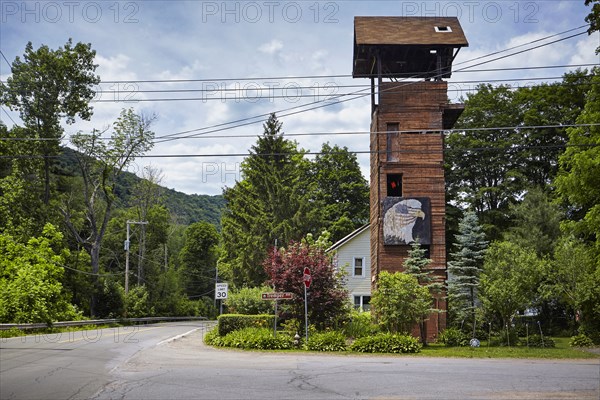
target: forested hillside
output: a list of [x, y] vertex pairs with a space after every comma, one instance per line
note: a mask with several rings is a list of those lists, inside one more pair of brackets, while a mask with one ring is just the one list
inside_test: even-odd
[[[187, 225], [197, 222], [204, 221], [220, 227], [221, 212], [225, 204], [225, 201], [222, 195], [213, 195], [215, 196], [195, 194], [190, 195], [160, 186], [161, 201], [178, 223], [183, 225]], [[53, 168], [53, 172], [56, 176], [56, 180], [62, 177], [68, 177], [81, 176], [77, 162], [76, 151], [68, 147], [61, 147], [61, 152]], [[116, 193], [119, 200], [119, 206], [124, 208], [131, 207], [133, 193], [136, 186], [140, 184], [141, 178], [130, 172], [124, 171], [117, 179]]]

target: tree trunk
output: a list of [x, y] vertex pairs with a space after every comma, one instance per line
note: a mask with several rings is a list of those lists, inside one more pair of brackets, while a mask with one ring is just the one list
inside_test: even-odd
[[472, 338], [475, 338], [476, 332], [476, 312], [475, 305], [474, 290], [472, 286], [470, 289], [470, 294], [471, 304], [473, 323]]
[[90, 306], [90, 313], [92, 317], [96, 317], [97, 309], [98, 293], [100, 289], [98, 276], [99, 270], [99, 259], [100, 247], [97, 243], [93, 243], [90, 252], [92, 272], [95, 275], [92, 275], [92, 285], [93, 287], [91, 295]]

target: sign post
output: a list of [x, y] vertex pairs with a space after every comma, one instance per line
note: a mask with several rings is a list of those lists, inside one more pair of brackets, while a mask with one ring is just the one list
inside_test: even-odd
[[228, 297], [228, 284], [227, 282], [223, 282], [221, 283], [216, 283], [215, 286], [215, 300], [220, 300], [220, 315], [222, 312], [222, 301]]
[[274, 337], [276, 336], [276, 332], [278, 313], [278, 300], [283, 299], [292, 299], [293, 297], [293, 293], [289, 292], [273, 292], [269, 293], [262, 293], [261, 296], [262, 300], [274, 300], [275, 302], [275, 307], [274, 330]]
[[310, 271], [308, 267], [305, 267], [303, 273], [304, 290], [305, 304], [305, 336], [306, 344], [308, 344], [308, 320], [307, 299], [307, 289], [309, 288], [312, 281], [312, 277]]

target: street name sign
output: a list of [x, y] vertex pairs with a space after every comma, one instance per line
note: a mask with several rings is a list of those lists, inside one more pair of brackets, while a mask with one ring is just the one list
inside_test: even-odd
[[261, 296], [262, 300], [273, 300], [292, 299], [293, 297], [293, 293], [289, 292], [272, 292], [270, 293], [262, 293]]

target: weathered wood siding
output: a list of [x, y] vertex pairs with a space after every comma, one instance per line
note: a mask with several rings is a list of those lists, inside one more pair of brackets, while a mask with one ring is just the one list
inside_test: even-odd
[[[379, 271], [402, 272], [402, 265], [408, 254], [409, 245], [383, 245], [382, 210], [382, 201], [387, 195], [387, 174], [402, 174], [402, 197], [429, 197], [431, 202], [431, 239], [430, 254], [432, 261], [431, 268], [435, 270], [440, 280], [446, 281], [445, 206], [445, 186], [443, 148], [443, 114], [447, 104], [447, 83], [442, 81], [420, 82], [385, 83], [379, 88], [380, 94], [379, 103], [372, 117], [370, 142], [371, 150], [371, 205], [371, 274], [375, 278]], [[431, 316], [427, 327], [428, 337], [435, 337], [439, 328], [445, 328], [445, 314]], [[390, 135], [387, 131], [388, 124], [397, 124], [399, 133]], [[439, 306], [445, 309], [445, 302], [441, 299]], [[373, 290], [376, 286], [376, 279], [373, 279]]]

